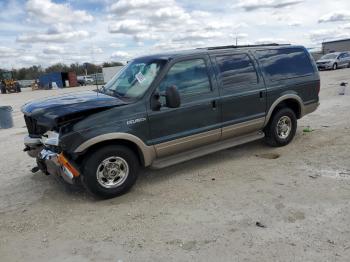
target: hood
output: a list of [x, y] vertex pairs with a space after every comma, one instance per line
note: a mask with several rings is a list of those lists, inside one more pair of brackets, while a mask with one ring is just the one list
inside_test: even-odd
[[33, 101], [26, 104], [22, 107], [22, 112], [27, 116], [33, 117], [40, 125], [46, 126], [50, 126], [57, 124], [57, 120], [62, 117], [70, 115], [78, 116], [81, 113], [92, 111], [94, 112], [105, 109], [126, 104], [125, 102], [115, 97], [110, 96], [92, 91], [86, 91], [82, 92], [71, 93], [60, 96], [38, 100]]
[[330, 63], [334, 61], [334, 59], [321, 59], [317, 60], [317, 63]]

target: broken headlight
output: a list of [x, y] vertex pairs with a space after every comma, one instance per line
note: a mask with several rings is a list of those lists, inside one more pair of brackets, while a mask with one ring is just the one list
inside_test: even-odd
[[59, 144], [59, 133], [58, 133], [54, 131], [48, 131], [42, 136], [41, 141], [42, 143], [47, 146], [58, 146]]

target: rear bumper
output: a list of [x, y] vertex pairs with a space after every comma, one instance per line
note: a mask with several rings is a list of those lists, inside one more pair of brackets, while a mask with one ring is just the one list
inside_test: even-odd
[[38, 158], [38, 164], [40, 169], [45, 171], [50, 174], [62, 177], [64, 180], [70, 184], [74, 184], [78, 181], [77, 180], [80, 175], [77, 169], [72, 165], [69, 162], [62, 154], [58, 154], [49, 150], [45, 149], [44, 149], [39, 153]]
[[303, 116], [304, 116], [313, 112], [319, 107], [320, 103], [318, 102], [314, 103], [313, 103], [306, 105], [304, 105], [304, 109]]

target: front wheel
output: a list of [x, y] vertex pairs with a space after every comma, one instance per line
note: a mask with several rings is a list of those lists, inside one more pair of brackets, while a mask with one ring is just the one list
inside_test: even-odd
[[139, 160], [133, 151], [127, 147], [123, 146], [106, 146], [94, 152], [87, 157], [83, 169], [82, 181], [84, 186], [92, 193], [103, 198], [109, 198], [124, 194], [133, 186], [137, 179], [139, 167]]
[[333, 70], [337, 70], [337, 67], [338, 69], [337, 63], [334, 63], [332, 67]]
[[282, 108], [274, 113], [268, 124], [265, 129], [265, 139], [268, 144], [275, 147], [285, 146], [291, 142], [295, 135], [297, 127], [297, 119], [294, 112], [289, 108]]

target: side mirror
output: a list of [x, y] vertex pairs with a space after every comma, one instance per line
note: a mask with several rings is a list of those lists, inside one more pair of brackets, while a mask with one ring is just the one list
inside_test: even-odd
[[181, 103], [180, 95], [178, 91], [176, 85], [175, 87], [174, 85], [167, 88], [165, 94], [166, 102], [166, 106], [170, 108], [176, 108], [180, 107]]

